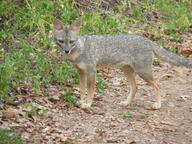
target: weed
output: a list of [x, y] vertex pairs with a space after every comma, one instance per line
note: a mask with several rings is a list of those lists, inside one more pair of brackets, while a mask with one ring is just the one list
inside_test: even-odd
[[60, 93], [60, 98], [64, 100], [65, 100], [65, 101], [67, 105], [67, 106], [72, 107], [70, 106], [75, 106], [75, 104], [79, 99], [75, 97], [72, 96], [74, 92], [74, 89], [70, 88], [65, 92], [67, 93], [61, 94]]
[[129, 112], [130, 113], [124, 114], [123, 113], [123, 117], [126, 118], [133, 118], [133, 114]]
[[172, 46], [174, 47], [170, 47], [169, 50], [175, 53], [178, 53], [178, 47], [176, 46]]
[[133, 17], [137, 20], [139, 20], [141, 16], [141, 12], [142, 14], [141, 9], [139, 6], [134, 6], [133, 9]]
[[30, 116], [37, 116], [38, 114], [39, 108], [35, 106], [31, 106], [31, 110], [27, 112], [27, 115]]
[[63, 84], [67, 82], [74, 83], [72, 84], [77, 84], [78, 82], [78, 74], [74, 68], [70, 65], [65, 62], [62, 62], [62, 63], [58, 65], [54, 65], [53, 67], [54, 69], [53, 76], [53, 80], [61, 84]]
[[43, 109], [43, 110], [39, 112], [39, 115], [42, 117], [47, 117], [48, 115], [49, 110], [47, 109]]
[[6, 63], [0, 64], [0, 100], [2, 100], [5, 93], [6, 94], [8, 92], [11, 84], [11, 79], [14, 74], [14, 68], [13, 70], [14, 64], [9, 58], [9, 54], [5, 59]]
[[146, 114], [141, 114], [140, 117], [141, 119], [145, 119], [149, 116]]
[[0, 144], [24, 144], [19, 136], [15, 136], [10, 133], [14, 132], [14, 130], [0, 129]]
[[35, 106], [31, 104], [24, 104], [24, 107], [28, 109], [26, 113], [27, 115], [27, 116], [31, 117], [32, 116], [37, 116], [46, 117], [48, 112], [50, 111], [47, 109], [41, 109], [36, 106]]
[[156, 9], [159, 10], [163, 10], [165, 12], [166, 16], [165, 22], [167, 29], [172, 29], [180, 31], [186, 31], [189, 27], [189, 26], [192, 22], [192, 14], [191, 16], [192, 10], [188, 7], [191, 7], [183, 2], [174, 2], [170, 0], [159, 0], [154, 3]]
[[100, 30], [102, 27], [102, 19], [100, 13], [96, 12], [92, 12], [94, 13], [89, 13], [85, 14], [82, 18], [82, 22], [84, 22], [82, 27], [81, 30], [81, 34], [97, 34], [101, 32], [101, 30]]
[[133, 118], [140, 119], [144, 119], [148, 117], [148, 114], [137, 114], [139, 115], [135, 114], [134, 114], [130, 112], [126, 113], [128, 114], [119, 114], [121, 115], [125, 118]]
[[96, 90], [97, 92], [102, 94], [104, 92], [104, 88], [105, 90], [107, 88], [107, 84], [106, 83], [101, 77], [97, 77], [96, 80]]
[[71, 23], [72, 21], [76, 20], [79, 15], [78, 12], [77, 8], [76, 10], [74, 6], [74, 1], [67, 0], [65, 1], [66, 0], [62, 1], [61, 0], [58, 2], [62, 10], [61, 13], [61, 17], [64, 21], [65, 19], [65, 24]]

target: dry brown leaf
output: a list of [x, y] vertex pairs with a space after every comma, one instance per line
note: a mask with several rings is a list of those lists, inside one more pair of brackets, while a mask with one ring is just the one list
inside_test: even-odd
[[169, 73], [162, 75], [160, 79], [169, 78], [175, 77], [175, 75], [171, 74], [167, 74]]
[[15, 118], [17, 115], [21, 114], [21, 111], [15, 108], [9, 107], [11, 108], [5, 109], [7, 110], [2, 111], [2, 118], [5, 119]]
[[186, 56], [192, 55], [192, 50], [181, 50], [180, 53], [183, 54], [188, 55]]
[[162, 124], [172, 126], [178, 126], [174, 123], [163, 121], [161, 121], [160, 124]]

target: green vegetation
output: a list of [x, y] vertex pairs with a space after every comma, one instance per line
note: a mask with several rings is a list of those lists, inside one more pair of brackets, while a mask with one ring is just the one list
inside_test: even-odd
[[23, 142], [22, 142], [20, 137], [11, 135], [12, 131], [13, 132], [15, 131], [13, 130], [0, 129], [0, 144], [23, 144]]
[[27, 115], [27, 116], [31, 117], [32, 116], [37, 116], [46, 117], [48, 112], [50, 111], [47, 109], [41, 109], [36, 106], [35, 106], [31, 104], [24, 104], [23, 106], [28, 109], [26, 113]]
[[103, 90], [107, 88], [107, 84], [105, 82], [101, 77], [97, 77], [96, 80], [96, 92], [101, 93], [101, 94], [105, 91]]
[[61, 94], [60, 93], [60, 98], [64, 100], [65, 100], [67, 106], [75, 106], [75, 104], [79, 99], [75, 97], [73, 97], [74, 88], [73, 90], [73, 88], [69, 88], [66, 92], [67, 93]]
[[[33, 0], [23, 0], [12, 1], [2, 0], [0, 3], [0, 82], [0, 100], [5, 102], [5, 97], [9, 96], [10, 97], [16, 93], [22, 93], [21, 89], [29, 90], [38, 93], [43, 93], [43, 87], [49, 84], [60, 84], [64, 86], [67, 83], [73, 85], [78, 83], [78, 77], [77, 73], [71, 66], [62, 60], [62, 55], [58, 53], [54, 43], [50, 36], [51, 25], [55, 17], [59, 18], [66, 24], [70, 24], [77, 20], [80, 20], [82, 25], [81, 31], [81, 35], [90, 34], [102, 34], [125, 33], [133, 33], [142, 34], [143, 30], [154, 37], [149, 37], [161, 44], [166, 46], [167, 39], [161, 39], [161, 35], [167, 35], [176, 41], [179, 39], [183, 32], [187, 32], [192, 23], [192, 17], [191, 0], [182, 0], [178, 1], [174, 0], [144, 0], [132, 1], [134, 0], [110, 1], [105, 4], [102, 0], [98, 1], [91, 1], [84, 6], [81, 4], [86, 2], [85, 1], [71, 0], [56, 0], [58, 1], [44, 0], [39, 1]], [[106, 85], [99, 77], [97, 87], [97, 91], [101, 93], [105, 87], [106, 89]], [[176, 52], [175, 48], [171, 48]]]
[[129, 112], [125, 114], [119, 114], [122, 115], [123, 118], [131, 118], [142, 119], [146, 119], [148, 116], [149, 115], [144, 113], [142, 114], [134, 114], [130, 112]]
[[123, 115], [124, 118], [133, 118], [133, 114], [129, 112], [129, 113]]

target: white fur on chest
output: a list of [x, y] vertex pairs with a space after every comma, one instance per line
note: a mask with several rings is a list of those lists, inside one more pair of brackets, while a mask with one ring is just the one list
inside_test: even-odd
[[78, 63], [77, 66], [81, 69], [86, 70], [87, 69], [86, 64], [82, 61]]
[[74, 61], [78, 58], [80, 54], [78, 52], [74, 52], [70, 57], [70, 60]]

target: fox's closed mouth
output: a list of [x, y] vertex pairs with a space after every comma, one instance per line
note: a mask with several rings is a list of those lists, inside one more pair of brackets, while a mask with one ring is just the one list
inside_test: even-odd
[[70, 51], [65, 50], [67, 51], [63, 51], [67, 54], [71, 53], [70, 52]]

